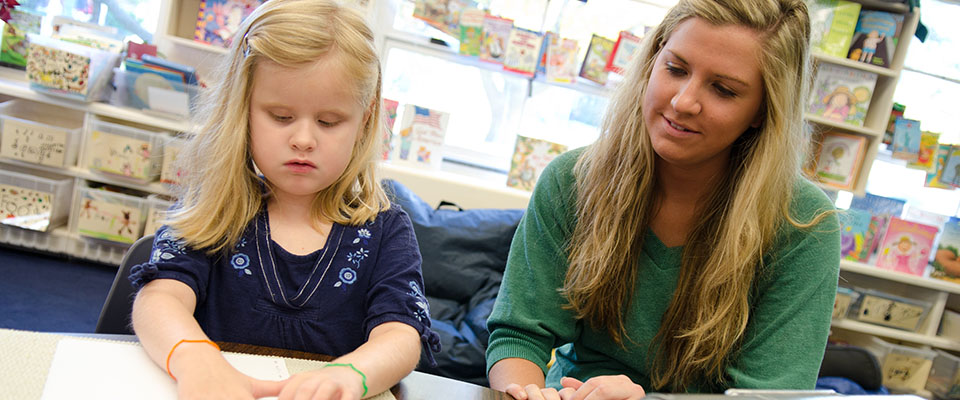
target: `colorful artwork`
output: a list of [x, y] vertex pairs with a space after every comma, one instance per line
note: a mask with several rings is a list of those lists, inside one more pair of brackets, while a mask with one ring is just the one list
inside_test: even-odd
[[26, 36], [27, 33], [40, 33], [42, 16], [14, 9], [10, 11], [10, 18], [3, 28], [2, 35], [2, 45], [0, 45], [0, 62], [21, 68], [26, 66], [28, 53], [29, 42]]
[[35, 124], [11, 118], [4, 118], [2, 126], [2, 141], [0, 141], [0, 155], [21, 160], [45, 165], [58, 166], [64, 166], [68, 135], [67, 131], [52, 127]]
[[868, 261], [869, 255], [869, 245], [867, 238], [872, 215], [869, 212], [855, 209], [850, 209], [839, 213], [841, 226], [841, 256], [845, 259], [862, 262]]
[[86, 95], [88, 91], [88, 79], [90, 78], [91, 60], [88, 56], [38, 44], [33, 42], [29, 47], [27, 64], [26, 69], [27, 77], [30, 82], [46, 88], [63, 91], [73, 94]]
[[621, 31], [606, 66], [607, 70], [623, 75], [635, 56], [637, 55], [641, 44], [641, 37], [635, 35], [628, 31]]
[[826, 185], [842, 189], [849, 189], [854, 186], [866, 149], [866, 137], [831, 131], [824, 133], [821, 148], [817, 158], [816, 174], [818, 179]]
[[933, 242], [938, 231], [937, 227], [905, 220], [893, 216], [890, 221], [881, 244], [879, 257], [877, 261], [877, 267], [919, 276], [922, 276], [930, 256]]
[[[577, 41], [572, 39], [564, 38], [559, 38], [559, 40], [551, 40], [547, 47], [547, 60], [545, 68], [546, 76], [546, 81], [565, 83], [570, 83], [574, 82], [577, 75], [577, 66], [576, 59], [579, 49]], [[556, 35], [552, 35], [551, 39], [557, 38]]]
[[506, 51], [507, 44], [513, 27], [513, 20], [489, 15], [485, 15], [482, 30], [482, 44], [479, 55], [480, 60], [502, 64]]
[[473, 56], [479, 56], [482, 43], [482, 34], [483, 22], [486, 12], [479, 9], [472, 8], [462, 11], [460, 18], [460, 42], [459, 53], [464, 55]]
[[404, 106], [403, 118], [397, 139], [400, 146], [394, 146], [394, 155], [391, 156], [392, 160], [414, 166], [439, 169], [442, 158], [442, 150], [449, 114], [423, 107], [408, 104]]
[[139, 207], [119, 204], [102, 196], [95, 190], [87, 190], [80, 197], [80, 208], [77, 219], [77, 231], [82, 235], [94, 238], [124, 243], [132, 243], [140, 237], [141, 227], [141, 216]]
[[605, 85], [608, 77], [608, 72], [606, 68], [607, 63], [612, 53], [615, 42], [613, 40], [593, 34], [591, 41], [579, 73], [579, 76], [587, 79], [601, 85]]
[[230, 44], [233, 36], [238, 29], [243, 19], [265, 0], [202, 0], [200, 4], [194, 39], [197, 41], [217, 46], [226, 47]]
[[0, 223], [36, 231], [45, 231], [50, 227], [54, 197], [52, 193], [28, 189], [10, 185], [0, 184], [0, 217]]
[[529, 77], [533, 77], [538, 65], [540, 50], [543, 40], [540, 33], [521, 28], [514, 27], [512, 30], [508, 41], [506, 53], [503, 62], [505, 70], [519, 73]]
[[87, 149], [87, 167], [92, 169], [142, 180], [149, 180], [153, 178], [154, 165], [151, 159], [152, 147], [150, 142], [136, 139], [131, 137], [94, 130], [91, 134]]
[[507, 179], [507, 186], [525, 190], [532, 191], [543, 169], [555, 158], [567, 150], [566, 146], [548, 141], [526, 137], [518, 135]]

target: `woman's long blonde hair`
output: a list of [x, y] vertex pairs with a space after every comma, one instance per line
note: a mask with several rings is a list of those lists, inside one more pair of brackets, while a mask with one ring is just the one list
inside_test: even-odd
[[769, 249], [778, 227], [784, 220], [803, 227], [788, 214], [794, 185], [800, 175], [800, 167], [807, 136], [803, 127], [802, 113], [809, 86], [808, 42], [810, 30], [808, 14], [803, 0], [681, 0], [646, 38], [635, 63], [619, 87], [604, 120], [600, 139], [581, 155], [574, 170], [577, 178], [577, 222], [569, 247], [570, 266], [562, 291], [576, 315], [597, 329], [607, 331], [619, 345], [630, 339], [624, 327], [624, 314], [630, 307], [642, 244], [658, 204], [654, 151], [642, 118], [642, 103], [654, 60], [678, 25], [693, 16], [715, 25], [738, 25], [757, 31], [762, 50], [758, 56], [763, 82], [762, 126], [748, 129], [733, 145], [729, 167], [715, 191], [697, 211], [696, 221], [700, 221], [687, 236], [676, 291], [663, 317], [656, 339], [650, 345], [652, 390], [682, 391], [699, 378], [723, 383], [725, 366], [744, 334], [749, 316], [749, 294], [765, 250]]
[[314, 199], [312, 217], [316, 224], [322, 218], [339, 223], [356, 225], [373, 220], [379, 212], [389, 208], [389, 201], [375, 177], [376, 157], [379, 148], [381, 91], [381, 75], [372, 32], [358, 13], [328, 0], [270, 0], [259, 7], [243, 21], [218, 71], [220, 75], [204, 95], [196, 112], [199, 129], [180, 152], [177, 159], [182, 170], [187, 172], [180, 185], [178, 205], [170, 212], [166, 221], [192, 247], [207, 249], [211, 253], [233, 246], [263, 205], [264, 183], [254, 170], [250, 150], [249, 111], [254, 72], [258, 64], [266, 60], [290, 67], [305, 65], [329, 54], [343, 64], [357, 86], [358, 98], [367, 113], [353, 150], [350, 162], [340, 177]]

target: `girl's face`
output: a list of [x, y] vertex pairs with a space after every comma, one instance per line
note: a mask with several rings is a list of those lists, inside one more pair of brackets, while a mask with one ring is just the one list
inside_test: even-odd
[[365, 118], [365, 109], [359, 105], [356, 88], [352, 79], [335, 56], [328, 55], [313, 63], [291, 69], [267, 60], [258, 64], [253, 76], [253, 85], [250, 103], [250, 142], [252, 157], [257, 166], [271, 184], [277, 198], [292, 197], [313, 197], [337, 180], [349, 164], [354, 146]]
[[722, 169], [728, 161], [732, 143], [751, 126], [758, 127], [761, 121], [760, 109], [764, 96], [760, 66], [758, 62], [761, 46], [757, 33], [749, 28], [732, 25], [715, 26], [699, 18], [690, 18], [679, 24], [655, 59], [643, 101], [643, 117], [654, 149], [660, 159], [669, 165], [683, 167]]

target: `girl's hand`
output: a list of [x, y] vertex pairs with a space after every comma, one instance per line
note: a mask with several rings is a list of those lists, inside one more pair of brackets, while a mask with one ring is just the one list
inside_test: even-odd
[[634, 400], [644, 398], [645, 392], [641, 386], [636, 384], [624, 375], [620, 375], [612, 376], [608, 375], [590, 378], [586, 382], [582, 382], [577, 379], [569, 377], [565, 377], [561, 379], [561, 384], [563, 388], [560, 392], [562, 400]]
[[195, 364], [178, 372], [181, 376], [177, 378], [178, 399], [182, 400], [201, 399], [253, 399], [276, 396], [280, 393], [286, 381], [265, 381], [252, 378], [238, 371], [230, 365], [223, 358], [219, 357], [222, 362], [216, 361], [211, 364]]
[[540, 388], [539, 386], [532, 384], [523, 387], [518, 384], [510, 384], [505, 388], [505, 392], [517, 400], [565, 400], [574, 395], [574, 390], [566, 388], [558, 391], [552, 388]]
[[[297, 374], [288, 379], [279, 395], [279, 400], [307, 399], [352, 400], [360, 400], [364, 390], [361, 376], [349, 368], [341, 367], [328, 367], [320, 369]], [[372, 395], [377, 393], [366, 393]]]

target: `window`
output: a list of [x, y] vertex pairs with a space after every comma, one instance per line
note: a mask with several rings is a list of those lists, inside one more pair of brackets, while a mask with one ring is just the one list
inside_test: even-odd
[[[22, 0], [16, 9], [43, 15], [50, 19], [54, 16], [61, 16], [88, 23], [117, 28], [120, 37], [125, 42], [129, 40], [140, 42], [152, 42], [157, 26], [160, 13], [161, 2], [154, 0]], [[43, 25], [50, 26], [49, 22]]]

